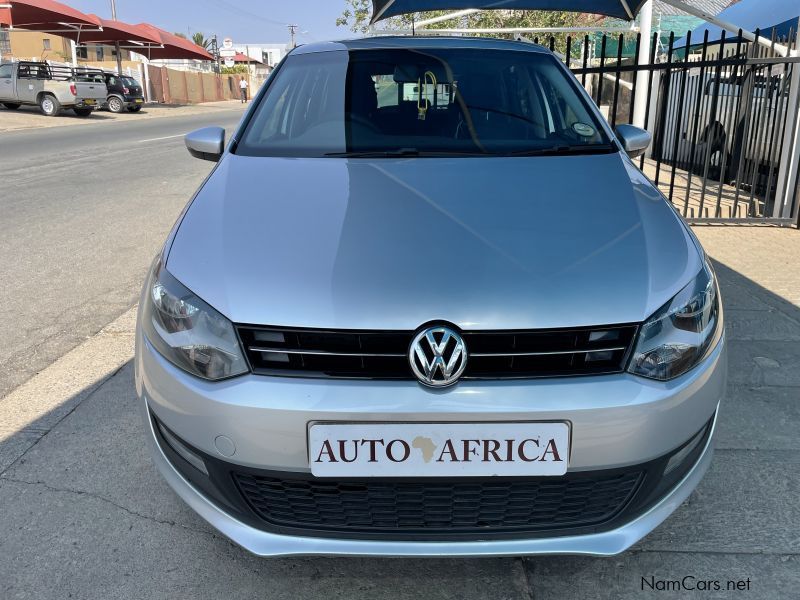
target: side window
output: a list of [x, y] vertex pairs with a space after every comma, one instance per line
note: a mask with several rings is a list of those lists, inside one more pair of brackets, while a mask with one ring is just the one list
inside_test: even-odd
[[5, 65], [0, 65], [0, 79], [10, 79], [12, 74], [12, 65], [9, 64]]
[[117, 78], [113, 76], [110, 76], [108, 81], [108, 85], [112, 86], [116, 86], [118, 82]]

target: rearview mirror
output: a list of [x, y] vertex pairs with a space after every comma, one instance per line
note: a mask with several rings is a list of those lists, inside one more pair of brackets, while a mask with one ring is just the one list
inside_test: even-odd
[[635, 158], [642, 155], [650, 145], [652, 137], [650, 133], [643, 129], [632, 125], [622, 124], [616, 127], [616, 134], [624, 149], [631, 158]]
[[224, 151], [225, 137], [225, 130], [220, 127], [207, 127], [191, 132], [185, 136], [185, 144], [190, 154], [196, 158], [217, 162], [220, 159]]

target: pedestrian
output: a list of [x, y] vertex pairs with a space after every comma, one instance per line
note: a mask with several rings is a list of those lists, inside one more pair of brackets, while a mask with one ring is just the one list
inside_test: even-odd
[[240, 89], [241, 99], [241, 103], [246, 103], [248, 100], [248, 83], [246, 79], [242, 78], [239, 83]]

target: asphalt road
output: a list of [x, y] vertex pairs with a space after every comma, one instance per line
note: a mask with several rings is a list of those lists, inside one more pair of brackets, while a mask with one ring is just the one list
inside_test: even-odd
[[0, 398], [131, 307], [136, 301], [147, 268], [180, 211], [213, 165], [193, 158], [183, 149], [183, 134], [202, 126], [219, 125], [231, 130], [244, 112], [239, 107], [189, 116], [139, 119], [132, 115], [129, 122], [111, 122], [0, 133], [0, 303]]

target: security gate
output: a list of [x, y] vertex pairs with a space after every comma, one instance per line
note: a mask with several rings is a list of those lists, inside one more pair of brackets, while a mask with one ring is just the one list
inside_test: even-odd
[[633, 121], [635, 99], [638, 94], [646, 94], [645, 122], [654, 139], [648, 153], [639, 159], [639, 166], [689, 222], [765, 223], [785, 225], [798, 223], [798, 189], [786, 194], [786, 175], [791, 165], [786, 164], [798, 118], [798, 96], [792, 85], [800, 60], [797, 56], [782, 56], [775, 51], [776, 43], [793, 49], [794, 31], [785, 39], [771, 39], [771, 46], [747, 41], [740, 34], [709, 43], [707, 31], [700, 44], [691, 41], [691, 32], [681, 39], [673, 33], [661, 44], [658, 34], [653, 35], [649, 59], [640, 61], [641, 37], [626, 35], [542, 40], [563, 58], [613, 126]]

